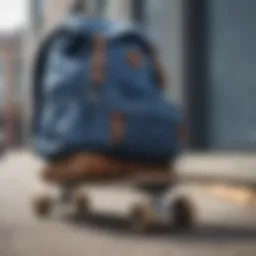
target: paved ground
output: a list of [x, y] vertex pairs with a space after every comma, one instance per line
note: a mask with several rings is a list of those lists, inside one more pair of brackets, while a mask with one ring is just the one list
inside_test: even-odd
[[76, 220], [68, 209], [57, 211], [51, 219], [43, 222], [36, 220], [31, 213], [29, 203], [35, 187], [37, 171], [41, 164], [26, 154], [12, 154], [3, 159], [0, 164], [0, 256], [75, 256], [88, 255], [123, 256], [127, 255], [132, 256], [159, 256], [180, 256], [187, 255], [194, 256], [223, 255], [227, 256], [231, 255], [256, 256], [256, 207], [223, 201], [208, 194], [194, 185], [187, 186], [183, 189], [192, 196], [198, 209], [198, 227], [188, 232], [178, 234], [166, 229], [157, 231], [147, 236], [140, 236], [129, 233], [126, 229], [124, 224], [117, 221], [111, 221], [95, 220], [88, 224]]
[[177, 165], [178, 172], [181, 178], [186, 180], [209, 181], [228, 181], [229, 183], [233, 183], [237, 185], [244, 184], [254, 187], [256, 187], [256, 154], [254, 153], [249, 154], [235, 153], [228, 153], [225, 152], [221, 153], [190, 154], [184, 154], [179, 160]]

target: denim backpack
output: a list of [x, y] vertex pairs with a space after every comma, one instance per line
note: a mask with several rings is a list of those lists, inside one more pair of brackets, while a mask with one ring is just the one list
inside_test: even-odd
[[165, 101], [163, 93], [166, 83], [161, 63], [152, 43], [141, 31], [131, 26], [122, 26], [113, 22], [102, 20], [87, 20], [83, 18], [77, 18], [76, 20], [63, 25], [54, 30], [41, 44], [36, 58], [34, 76], [34, 107], [33, 130], [36, 152], [49, 160], [83, 151], [102, 153], [121, 157], [154, 162], [165, 162], [176, 156], [180, 149], [179, 132], [181, 121], [181, 116], [178, 108], [172, 103]]

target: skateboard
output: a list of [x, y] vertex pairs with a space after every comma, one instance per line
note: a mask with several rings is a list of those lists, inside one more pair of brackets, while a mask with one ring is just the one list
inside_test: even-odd
[[169, 173], [152, 172], [150, 173], [137, 173], [129, 177], [98, 181], [89, 181], [68, 187], [61, 188], [56, 186], [55, 191], [39, 194], [34, 198], [33, 205], [33, 210], [37, 217], [46, 218], [50, 216], [53, 210], [58, 204], [67, 203], [71, 203], [75, 210], [76, 214], [82, 217], [87, 218], [94, 215], [103, 215], [128, 219], [132, 230], [140, 232], [148, 231], [157, 224], [170, 225], [179, 229], [186, 229], [192, 227], [195, 222], [195, 211], [193, 202], [188, 196], [184, 195], [177, 190], [177, 180], [171, 179]]

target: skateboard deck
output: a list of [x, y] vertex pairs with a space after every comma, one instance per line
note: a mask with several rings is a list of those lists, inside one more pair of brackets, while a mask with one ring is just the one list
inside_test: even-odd
[[158, 171], [152, 172], [154, 171], [148, 172], [141, 172], [137, 171], [139, 172], [134, 172], [130, 174], [122, 175], [115, 175], [104, 178], [93, 178], [84, 180], [80, 182], [81, 184], [100, 185], [110, 185], [112, 184], [113, 186], [118, 185], [122, 185], [135, 187], [143, 185], [169, 185], [174, 183], [175, 179], [174, 175], [169, 173], [170, 172], [156, 172]]

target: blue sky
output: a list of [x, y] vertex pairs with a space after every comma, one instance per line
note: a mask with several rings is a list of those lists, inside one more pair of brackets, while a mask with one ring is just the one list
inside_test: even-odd
[[29, 0], [0, 0], [0, 30], [3, 31], [7, 31], [22, 27], [26, 24], [27, 12], [27, 1]]

